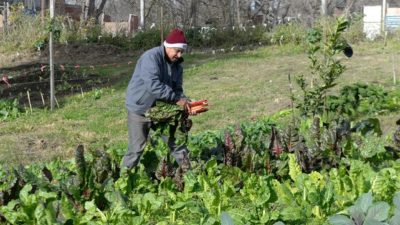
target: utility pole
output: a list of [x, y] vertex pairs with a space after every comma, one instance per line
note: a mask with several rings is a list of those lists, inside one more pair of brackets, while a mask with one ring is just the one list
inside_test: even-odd
[[[51, 29], [49, 36], [49, 58], [50, 76], [50, 102], [51, 110], [54, 110], [54, 99], [55, 101], [54, 94], [54, 74], [53, 55], [53, 32]], [[52, 22], [54, 18], [54, 0], [50, 0], [50, 6], [49, 4], [50, 12], [50, 18]]]
[[145, 6], [145, 0], [140, 0], [140, 27], [143, 31], [145, 28], [145, 17], [144, 19], [145, 15], [144, 16], [145, 12], [144, 14]]

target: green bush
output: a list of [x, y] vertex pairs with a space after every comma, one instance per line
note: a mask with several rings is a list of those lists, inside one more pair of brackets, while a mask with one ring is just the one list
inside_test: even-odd
[[40, 29], [42, 26], [41, 21], [39, 16], [24, 15], [22, 6], [18, 4], [11, 7], [11, 11], [12, 13], [9, 19], [10, 25], [7, 29], [5, 35], [0, 35], [0, 52], [6, 53], [7, 52], [13, 52], [23, 50], [36, 48], [46, 35], [45, 29]]
[[4, 120], [14, 119], [20, 116], [21, 113], [23, 113], [23, 111], [19, 105], [18, 100], [16, 99], [12, 100], [0, 99], [0, 121], [6, 121]]
[[240, 46], [257, 44], [261, 43], [265, 44], [268, 40], [266, 30], [263, 26], [257, 26], [253, 27], [249, 27], [230, 29], [210, 27], [194, 28], [186, 30], [186, 36], [191, 47], [197, 47], [214, 48], [219, 47], [223, 48], [225, 47]]
[[147, 31], [137, 33], [133, 38], [130, 43], [130, 48], [134, 50], [146, 50], [157, 46], [160, 45], [161, 39], [160, 34], [160, 30], [156, 29], [152, 29]]
[[70, 23], [63, 17], [58, 17], [57, 20], [60, 23], [62, 23], [62, 29], [59, 41], [62, 43], [69, 42], [75, 42], [80, 41], [90, 43], [97, 43], [99, 40], [99, 38], [102, 34], [101, 30], [101, 26], [98, 24], [96, 24], [94, 19], [90, 19], [86, 22], [82, 22], [72, 21], [72, 23]]
[[279, 25], [272, 29], [271, 34], [270, 33], [271, 38], [270, 40], [271, 44], [285, 44], [290, 43], [299, 44], [303, 43], [306, 35], [306, 30], [307, 30], [304, 26], [299, 23], [295, 22]]
[[365, 40], [365, 35], [363, 32], [363, 15], [361, 14], [352, 14], [349, 21], [350, 22], [350, 26], [344, 35], [344, 37], [347, 41], [351, 43], [356, 43]]

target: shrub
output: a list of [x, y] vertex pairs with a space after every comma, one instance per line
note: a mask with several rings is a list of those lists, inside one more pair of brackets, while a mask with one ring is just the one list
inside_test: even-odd
[[42, 29], [37, 29], [42, 27], [41, 21], [38, 16], [33, 16], [24, 14], [23, 8], [18, 4], [11, 7], [12, 16], [10, 16], [10, 24], [5, 35], [0, 35], [0, 52], [12, 52], [29, 49], [33, 49], [46, 36], [46, 32]]
[[144, 32], [140, 32], [135, 35], [131, 41], [130, 46], [131, 49], [138, 50], [146, 50], [157, 46], [160, 45], [161, 39], [160, 34], [160, 30], [156, 29], [152, 29]]
[[271, 41], [270, 39], [271, 44], [285, 44], [290, 43], [299, 44], [303, 43], [306, 35], [306, 28], [302, 25], [300, 23], [294, 22], [292, 23], [278, 25], [274, 28], [273, 29], [270, 35], [271, 35]]
[[365, 40], [365, 35], [363, 32], [363, 15], [361, 14], [353, 14], [350, 16], [349, 23], [350, 21], [350, 26], [347, 30], [345, 34], [343, 35], [345, 39], [351, 43], [356, 43]]
[[0, 121], [4, 121], [10, 119], [14, 119], [18, 117], [23, 111], [20, 107], [17, 99], [11, 100], [0, 99]]

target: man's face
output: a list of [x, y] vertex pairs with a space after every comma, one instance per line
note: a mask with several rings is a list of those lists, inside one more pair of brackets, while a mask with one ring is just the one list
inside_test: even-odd
[[168, 59], [172, 62], [178, 61], [177, 60], [181, 57], [182, 57], [183, 51], [184, 53], [184, 49], [178, 48], [172, 48], [166, 47], [165, 50], [166, 48], [166, 52]]

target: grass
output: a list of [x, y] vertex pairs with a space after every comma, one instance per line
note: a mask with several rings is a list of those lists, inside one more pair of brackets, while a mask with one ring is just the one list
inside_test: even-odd
[[[255, 50], [237, 53], [226, 53], [221, 55], [205, 54], [186, 55], [185, 62], [184, 88], [187, 95], [193, 99], [208, 99], [210, 103], [210, 110], [206, 113], [193, 117], [194, 125], [191, 133], [195, 134], [207, 130], [221, 129], [227, 126], [268, 116], [290, 106], [288, 74], [295, 75], [308, 72], [308, 61], [307, 56], [302, 49], [296, 46], [287, 45], [265, 47]], [[34, 109], [33, 113], [8, 122], [0, 122], [0, 162], [20, 163], [24, 164], [58, 158], [70, 158], [78, 144], [84, 144], [87, 149], [104, 148], [110, 148], [125, 149], [127, 145], [127, 133], [125, 101], [125, 90], [132, 73], [133, 65], [116, 68], [104, 68], [99, 74], [116, 78], [111, 87], [101, 89], [99, 99], [95, 99], [95, 90], [85, 93], [83, 97], [80, 93], [62, 100], [61, 107], [53, 112], [46, 110]], [[399, 88], [392, 81], [393, 67], [393, 55], [397, 61], [395, 65], [398, 70], [399, 46], [394, 43], [390, 43], [385, 47], [380, 43], [362, 43], [354, 47], [354, 56], [350, 59], [342, 58], [347, 69], [340, 80], [339, 86], [356, 82], [378, 83], [388, 90]], [[396, 114], [382, 116], [384, 126], [387, 131], [393, 131]], [[298, 88], [294, 84], [294, 95], [300, 95]]]

